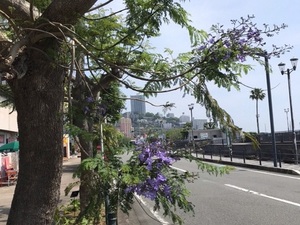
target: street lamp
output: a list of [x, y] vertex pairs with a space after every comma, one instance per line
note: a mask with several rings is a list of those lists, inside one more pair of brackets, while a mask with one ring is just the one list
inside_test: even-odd
[[194, 140], [193, 127], [193, 116], [192, 111], [194, 108], [194, 104], [192, 103], [188, 105], [189, 109], [191, 113], [191, 131], [192, 139], [193, 149], [195, 153], [195, 144]]
[[286, 112], [287, 124], [287, 130], [289, 133], [289, 125], [288, 116], [289, 108], [285, 108], [287, 109], [284, 109], [285, 114]]
[[164, 141], [163, 128], [163, 120], [160, 120], [160, 123], [161, 135], [160, 134], [162, 142]]
[[294, 148], [296, 156], [296, 164], [298, 164], [298, 154], [297, 145], [296, 134], [294, 128], [294, 120], [293, 116], [292, 99], [291, 95], [290, 78], [290, 73], [296, 70], [296, 68], [298, 60], [297, 58], [294, 58], [290, 59], [292, 65], [292, 69], [289, 69], [285, 70], [285, 64], [283, 63], [281, 63], [278, 65], [282, 75], [287, 74], [288, 82], [289, 98], [290, 104], [291, 122], [293, 136], [293, 140]]

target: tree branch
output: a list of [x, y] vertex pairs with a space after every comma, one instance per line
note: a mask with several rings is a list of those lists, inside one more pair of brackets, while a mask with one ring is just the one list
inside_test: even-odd
[[32, 21], [31, 14], [32, 14], [33, 19], [36, 19], [39, 15], [39, 14], [38, 10], [34, 7], [32, 7], [32, 12], [30, 12], [30, 4], [28, 1], [22, 0], [1, 0], [0, 2], [0, 6], [1, 10], [5, 12], [11, 19], [23, 21]]
[[64, 24], [74, 24], [77, 20], [79, 18], [89, 11], [89, 9], [98, 1], [96, 0], [53, 0], [52, 2], [44, 12], [42, 16], [50, 21], [57, 22]]

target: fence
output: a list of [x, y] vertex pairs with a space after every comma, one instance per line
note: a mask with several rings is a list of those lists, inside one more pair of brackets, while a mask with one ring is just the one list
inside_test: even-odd
[[[202, 154], [202, 158], [213, 158], [213, 156], [218, 156], [221, 161], [223, 157], [230, 157], [231, 162], [233, 158], [238, 158], [243, 159], [243, 162], [246, 163], [246, 159], [258, 160], [261, 166], [261, 161], [271, 161], [274, 159], [274, 155], [272, 143], [261, 143], [257, 149], [252, 143], [234, 143], [230, 146], [223, 144], [211, 144], [207, 142], [195, 141], [195, 150], [191, 142], [186, 141], [182, 141], [175, 144], [175, 148], [180, 149], [184, 148], [189, 150], [198, 154]], [[290, 163], [295, 163], [296, 159], [296, 156], [293, 143], [289, 142], [282, 143], [276, 143], [277, 155], [277, 160], [281, 165], [281, 162]], [[298, 157], [300, 160], [300, 155], [298, 150]], [[299, 150], [299, 143], [297, 143], [297, 146]]]

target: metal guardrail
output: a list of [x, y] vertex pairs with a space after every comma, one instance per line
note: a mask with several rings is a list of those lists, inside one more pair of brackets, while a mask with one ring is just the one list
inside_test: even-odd
[[[208, 157], [212, 158], [218, 156], [220, 161], [224, 157], [229, 157], [232, 162], [232, 158], [238, 158], [242, 159], [245, 164], [247, 159], [256, 160], [258, 161], [259, 165], [261, 165], [263, 161], [272, 161], [274, 157], [272, 149], [272, 143], [264, 143], [259, 146], [261, 147], [256, 149], [251, 143], [235, 143], [229, 146], [222, 144], [203, 144], [203, 142], [199, 142], [195, 144], [195, 149], [193, 149], [192, 143], [187, 141], [183, 141], [178, 144], [178, 143], [174, 145], [174, 149], [184, 149], [187, 151], [199, 154], [202, 154], [203, 159]], [[289, 163], [294, 164], [296, 160], [296, 155], [294, 152], [294, 148], [292, 143], [276, 143], [277, 153], [277, 157], [280, 168], [281, 166], [281, 162]], [[300, 159], [300, 153], [299, 156]]]

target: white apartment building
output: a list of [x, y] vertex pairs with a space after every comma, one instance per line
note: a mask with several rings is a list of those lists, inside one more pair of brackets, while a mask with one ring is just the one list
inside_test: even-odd
[[[13, 113], [11, 108], [4, 108], [0, 107], [0, 146], [9, 142], [15, 141], [17, 138], [18, 131], [17, 120], [17, 113], [15, 110]], [[0, 102], [4, 100], [1, 96], [0, 98]]]

